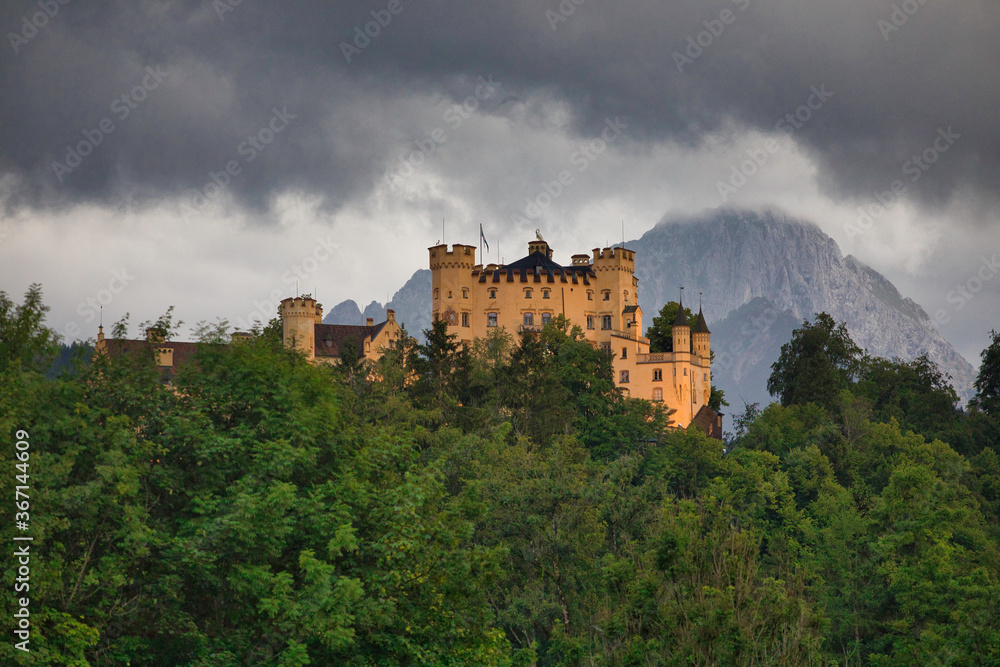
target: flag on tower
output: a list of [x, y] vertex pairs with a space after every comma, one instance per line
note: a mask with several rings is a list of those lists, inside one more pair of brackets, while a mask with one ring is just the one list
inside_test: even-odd
[[489, 251], [489, 246], [484, 234], [482, 224], [480, 224], [480, 231], [481, 241], [485, 246], [486, 250]]

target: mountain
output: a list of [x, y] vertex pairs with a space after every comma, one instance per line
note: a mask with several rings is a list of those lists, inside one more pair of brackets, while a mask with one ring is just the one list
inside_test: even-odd
[[[777, 211], [725, 210], [695, 220], [662, 222], [626, 247], [636, 249], [636, 274], [639, 279], [639, 299], [646, 327], [665, 302], [677, 299], [679, 285], [685, 286], [685, 304], [695, 310], [700, 297], [712, 334], [712, 347], [716, 354], [712, 380], [726, 392], [732, 414], [742, 409], [742, 401], [766, 404], [772, 400], [765, 389], [771, 366], [794, 329], [824, 310], [846, 326], [856, 343], [873, 355], [911, 360], [924, 353], [952, 378], [953, 387], [965, 399], [971, 397], [975, 370], [935, 329], [932, 321], [917, 303], [901, 295], [888, 279], [852, 256], [843, 256], [836, 242], [811, 222], [792, 219]], [[416, 271], [388, 304], [410, 333], [422, 339], [421, 331], [431, 326], [431, 271], [424, 269]], [[334, 306], [323, 322], [363, 325], [365, 316], [384, 321], [386, 307], [372, 301], [363, 311], [351, 300]]]
[[363, 325], [369, 316], [377, 323], [386, 320], [386, 309], [394, 309], [397, 322], [406, 329], [409, 334], [423, 341], [422, 331], [431, 327], [431, 273], [429, 269], [421, 269], [416, 271], [400, 290], [395, 293], [388, 304], [383, 305], [373, 300], [363, 311], [353, 300], [348, 300], [334, 306], [322, 320], [327, 324], [352, 324]]
[[687, 306], [697, 308], [700, 291], [705, 315], [713, 331], [712, 346], [717, 356], [712, 379], [732, 398], [730, 412], [741, 408], [740, 395], [747, 401], [767, 403], [766, 379], [792, 329], [824, 310], [839, 322], [844, 322], [856, 343], [873, 355], [910, 360], [925, 352], [951, 378], [956, 391], [964, 398], [971, 397], [975, 370], [936, 330], [931, 319], [917, 303], [901, 295], [888, 279], [850, 255], [844, 257], [835, 241], [810, 222], [791, 219], [778, 211], [759, 212], [726, 210], [692, 221], [662, 222], [627, 247], [636, 248], [636, 274], [639, 279], [639, 301], [648, 324], [665, 301], [676, 300], [679, 286], [683, 285]]

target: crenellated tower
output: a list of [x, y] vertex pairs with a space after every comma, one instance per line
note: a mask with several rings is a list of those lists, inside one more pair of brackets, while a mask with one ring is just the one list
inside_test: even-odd
[[455, 244], [450, 251], [445, 243], [429, 248], [429, 264], [432, 274], [432, 319], [443, 319], [448, 325], [448, 332], [459, 336], [459, 340], [465, 338], [460, 331], [464, 312], [466, 318], [470, 317], [472, 310], [472, 273], [476, 265], [476, 247], [471, 245]]
[[635, 268], [635, 252], [622, 247], [600, 249], [596, 248], [592, 250], [593, 256], [592, 267], [596, 275], [596, 307], [602, 316], [611, 315], [611, 330], [634, 333], [638, 336], [642, 335], [641, 315], [636, 311], [626, 313], [626, 308], [637, 305], [638, 279], [634, 276]]
[[711, 334], [700, 306], [695, 327], [692, 331], [692, 340], [695, 354], [701, 357], [701, 370], [702, 374], [699, 385], [703, 396], [703, 403], [708, 404], [711, 392], [711, 351], [710, 338]]
[[283, 300], [280, 305], [279, 310], [283, 325], [283, 339], [286, 347], [293, 347], [297, 350], [304, 352], [308, 361], [315, 358], [315, 325], [322, 323], [323, 306], [309, 295], [305, 295], [301, 297], [290, 297]]

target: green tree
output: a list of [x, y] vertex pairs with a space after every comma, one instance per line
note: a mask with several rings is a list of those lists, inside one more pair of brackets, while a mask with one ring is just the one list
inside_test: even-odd
[[[647, 328], [646, 336], [650, 341], [650, 352], [673, 352], [672, 330], [679, 306], [677, 302], [670, 301], [666, 303], [654, 317], [651, 326]], [[686, 308], [684, 310], [689, 326], [693, 329], [697, 321], [697, 317], [691, 313], [690, 309]]]
[[771, 395], [779, 398], [782, 405], [802, 404], [812, 401], [830, 410], [834, 410], [839, 392], [851, 386], [859, 370], [862, 351], [851, 339], [844, 324], [838, 324], [827, 313], [819, 313], [813, 323], [804, 320], [802, 327], [793, 331], [791, 342], [782, 345], [780, 357], [771, 367], [772, 371], [767, 383], [767, 388]]
[[15, 305], [5, 292], [0, 291], [0, 374], [10, 370], [37, 370], [47, 368], [58, 353], [58, 336], [43, 324], [50, 307], [43, 305], [41, 285], [33, 283], [26, 292], [23, 304]]
[[989, 346], [981, 352], [981, 365], [974, 385], [977, 392], [971, 403], [987, 414], [995, 414], [1000, 413], [1000, 332], [991, 329], [990, 336], [991, 341]]
[[925, 354], [910, 362], [877, 358], [867, 358], [862, 363], [857, 387], [855, 393], [868, 399], [876, 421], [886, 422], [895, 418], [902, 428], [921, 433], [931, 439], [947, 432], [957, 424], [960, 414], [957, 408], [959, 398], [946, 377]]

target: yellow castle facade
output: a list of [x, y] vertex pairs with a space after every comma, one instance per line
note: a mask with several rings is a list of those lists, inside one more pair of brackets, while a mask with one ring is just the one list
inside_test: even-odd
[[674, 411], [671, 418], [676, 426], [686, 427], [695, 420], [710, 431], [722, 421], [707, 407], [711, 391], [710, 334], [701, 311], [693, 331], [683, 316], [683, 307], [673, 327], [673, 352], [649, 353], [649, 340], [643, 336], [643, 313], [638, 304], [638, 280], [635, 276], [635, 252], [623, 247], [593, 249], [591, 254], [574, 254], [568, 267], [552, 261], [552, 250], [542, 238], [528, 243], [528, 255], [510, 264], [476, 264], [476, 246], [456, 244], [450, 248], [444, 244], [429, 248], [429, 263], [432, 274], [433, 318], [446, 321], [449, 333], [466, 345], [501, 326], [511, 333], [540, 331], [552, 318], [561, 315], [582, 329], [587, 341], [612, 353], [616, 385], [633, 397], [662, 402]]
[[369, 317], [364, 325], [335, 325], [322, 323], [323, 306], [309, 295], [298, 297], [289, 297], [280, 302], [279, 313], [282, 323], [285, 347], [297, 349], [305, 354], [307, 360], [316, 363], [334, 364], [340, 362], [341, 354], [349, 343], [353, 344], [360, 359], [375, 361], [381, 358], [385, 350], [393, 346], [401, 338], [402, 330], [396, 322], [394, 310], [390, 309], [386, 312], [387, 320], [377, 324]]

